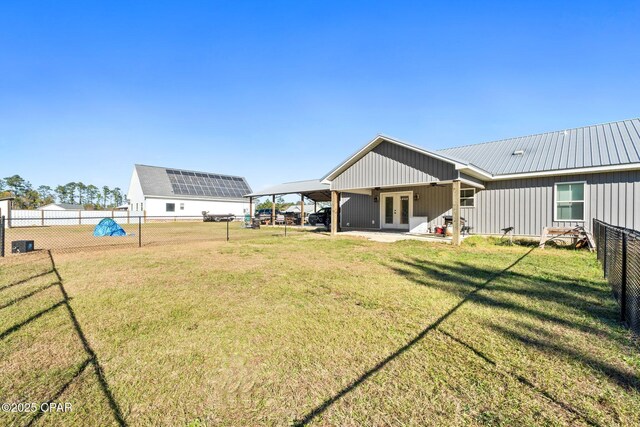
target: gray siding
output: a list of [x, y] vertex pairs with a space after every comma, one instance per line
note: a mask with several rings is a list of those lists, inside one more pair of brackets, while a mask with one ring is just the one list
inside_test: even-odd
[[[617, 225], [634, 229], [640, 229], [640, 171], [626, 171], [609, 173], [536, 178], [487, 182], [485, 190], [476, 190], [476, 206], [472, 208], [461, 208], [461, 214], [473, 228], [472, 232], [476, 234], [502, 234], [501, 229], [513, 226], [517, 235], [539, 236], [544, 227], [564, 227], [583, 225], [590, 230], [593, 217]], [[431, 228], [443, 223], [442, 216], [452, 214], [451, 185], [441, 185], [436, 187], [426, 186], [393, 188], [388, 191], [412, 191], [419, 195], [419, 200], [413, 202], [413, 216], [428, 216]], [[585, 222], [554, 221], [554, 183], [572, 181], [585, 181]], [[348, 228], [380, 228], [380, 203], [374, 203], [372, 196], [343, 193], [342, 214], [342, 226]], [[380, 190], [373, 194], [380, 196]]]
[[[545, 226], [565, 227], [583, 224], [587, 229], [591, 228], [592, 219], [596, 218], [617, 225], [635, 229], [640, 229], [640, 171], [625, 171], [623, 172], [536, 178], [490, 182], [485, 183], [486, 189], [476, 192], [476, 207], [463, 209], [462, 216], [466, 218], [476, 234], [500, 234], [502, 228], [513, 226], [517, 235], [539, 236]], [[554, 183], [571, 181], [586, 181], [585, 192], [585, 222], [554, 221]]]
[[344, 190], [404, 185], [416, 183], [426, 183], [457, 178], [457, 172], [452, 164], [434, 158], [394, 144], [383, 142], [368, 153], [332, 181], [330, 189], [339, 191]]
[[[385, 190], [374, 192], [372, 196], [346, 193], [341, 194], [341, 226], [345, 228], [363, 228], [380, 229], [381, 208], [380, 195], [384, 195]], [[443, 224], [443, 215], [451, 215], [452, 206], [451, 185], [442, 185], [435, 187], [428, 186], [412, 187], [400, 187], [391, 189], [387, 191], [411, 191], [418, 194], [419, 199], [413, 201], [413, 216], [428, 216], [430, 228]], [[374, 196], [378, 196], [378, 202], [374, 202]], [[462, 217], [466, 215], [464, 209]]]

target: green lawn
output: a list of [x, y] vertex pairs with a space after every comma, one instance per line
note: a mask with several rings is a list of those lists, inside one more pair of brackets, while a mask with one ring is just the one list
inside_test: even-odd
[[64, 425], [284, 425], [298, 423], [326, 425], [637, 425], [640, 420], [640, 347], [618, 323], [616, 307], [593, 254], [568, 250], [494, 245], [476, 237], [459, 247], [410, 241], [387, 244], [294, 231], [286, 238], [264, 228], [246, 239], [93, 251], [86, 253], [53, 253], [55, 271], [47, 252], [0, 259], [0, 402], [71, 402], [73, 412], [48, 414], [0, 413], [0, 424], [24, 425], [36, 415], [38, 424]]

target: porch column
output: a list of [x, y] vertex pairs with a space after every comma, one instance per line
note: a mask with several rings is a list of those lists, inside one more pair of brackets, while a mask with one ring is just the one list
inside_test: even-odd
[[301, 217], [301, 226], [304, 226], [305, 217], [304, 204], [304, 196], [305, 195], [301, 194], [301, 209], [300, 213]]
[[460, 192], [461, 184], [459, 180], [454, 180], [452, 184], [452, 214], [453, 226], [452, 245], [460, 245], [461, 241], [461, 237], [460, 202]]
[[271, 221], [271, 225], [274, 226], [275, 226], [276, 214], [276, 209], [275, 202], [276, 198], [275, 194], [273, 195], [272, 196], [272, 204]]
[[331, 235], [336, 235], [339, 230], [339, 205], [340, 193], [337, 191], [331, 191]]
[[253, 216], [254, 218], [253, 209], [253, 197], [249, 197], [249, 214], [251, 223], [253, 223]]

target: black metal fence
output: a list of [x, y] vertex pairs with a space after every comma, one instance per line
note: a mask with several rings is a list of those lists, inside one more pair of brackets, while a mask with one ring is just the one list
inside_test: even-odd
[[640, 231], [614, 226], [595, 219], [593, 223], [593, 233], [597, 248], [597, 256], [603, 267], [604, 273], [612, 289], [613, 294], [619, 305], [621, 321], [627, 324], [630, 329], [640, 336]]
[[126, 217], [114, 219], [122, 231], [116, 235], [98, 236], [94, 235], [96, 225], [104, 218], [83, 218], [80, 223], [77, 216], [61, 217], [43, 220], [40, 216], [36, 218], [11, 218], [10, 226], [4, 217], [0, 218], [0, 257], [23, 252], [21, 245], [33, 241], [35, 250], [49, 250], [62, 251], [85, 250], [115, 247], [140, 247], [178, 242], [221, 241], [248, 239], [263, 235], [269, 236], [278, 235], [287, 236], [287, 224], [280, 226], [264, 226], [260, 229], [256, 229], [254, 224], [241, 221], [204, 221], [202, 216], [144, 216]]

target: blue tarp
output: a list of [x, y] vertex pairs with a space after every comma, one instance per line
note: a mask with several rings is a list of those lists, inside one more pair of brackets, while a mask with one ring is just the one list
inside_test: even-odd
[[126, 236], [126, 232], [112, 219], [108, 218], [104, 218], [97, 224], [94, 230], [94, 236], [100, 237], [105, 236]]

